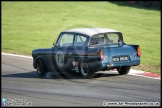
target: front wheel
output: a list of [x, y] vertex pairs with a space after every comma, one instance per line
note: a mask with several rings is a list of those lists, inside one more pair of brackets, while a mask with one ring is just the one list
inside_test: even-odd
[[46, 68], [44, 63], [42, 59], [38, 59], [37, 62], [37, 74], [40, 76], [45, 76], [46, 72]]
[[94, 71], [90, 68], [88, 64], [84, 62], [81, 62], [79, 67], [79, 71], [82, 76], [84, 77], [82, 78], [91, 78], [93, 75]]
[[123, 75], [129, 73], [130, 69], [130, 66], [124, 66], [117, 68], [118, 73], [121, 75]]

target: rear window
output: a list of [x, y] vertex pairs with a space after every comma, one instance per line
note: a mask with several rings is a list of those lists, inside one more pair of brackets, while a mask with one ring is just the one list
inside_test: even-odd
[[106, 33], [104, 34], [99, 34], [92, 36], [90, 41], [90, 45], [101, 44], [107, 44], [118, 43], [120, 41], [119, 34], [115, 33]]
[[110, 34], [107, 34], [107, 39], [109, 39], [111, 43], [118, 43], [119, 41], [119, 35], [114, 33]]

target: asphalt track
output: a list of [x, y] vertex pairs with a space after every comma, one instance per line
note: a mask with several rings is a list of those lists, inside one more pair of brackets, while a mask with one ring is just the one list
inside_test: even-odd
[[48, 72], [45, 77], [39, 77], [36, 72], [32, 65], [32, 58], [24, 56], [14, 56], [3, 54], [1, 54], [1, 98], [6, 100], [4, 106], [21, 105], [17, 103], [22, 103], [22, 99], [24, 105], [29, 106], [84, 106], [126, 106], [161, 106], [161, 79], [139, 76], [134, 74], [120, 75], [115, 71], [105, 71], [107, 72], [102, 71], [94, 74], [94, 78], [88, 79], [84, 79], [77, 75], [66, 72], [61, 74]]

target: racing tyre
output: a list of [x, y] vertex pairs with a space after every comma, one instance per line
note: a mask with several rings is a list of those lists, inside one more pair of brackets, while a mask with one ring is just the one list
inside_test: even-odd
[[88, 64], [84, 62], [80, 62], [82, 63], [79, 63], [79, 71], [83, 78], [92, 78], [94, 73], [94, 71], [90, 68]]
[[37, 62], [37, 74], [40, 76], [45, 76], [46, 72], [46, 67], [43, 60], [42, 59], [38, 59]]
[[117, 70], [120, 75], [123, 75], [129, 73], [130, 69], [130, 66], [125, 66], [117, 68]]

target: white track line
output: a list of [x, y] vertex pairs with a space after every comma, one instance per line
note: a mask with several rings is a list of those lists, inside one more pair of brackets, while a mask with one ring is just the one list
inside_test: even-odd
[[[130, 69], [130, 72], [127, 74], [130, 75], [139, 76], [149, 78], [157, 79], [161, 79], [159, 76], [159, 78], [147, 76], [141, 75], [139, 75], [146, 72], [139, 70]], [[32, 56], [28, 56], [20, 55], [12, 54], [4, 53], [0, 53], [4, 55], [14, 56], [26, 58], [28, 58], [32, 59]]]
[[5, 55], [14, 56], [26, 58], [31, 58], [32, 60], [32, 57], [30, 56], [18, 55], [14, 54], [2, 53], [1, 54]]

